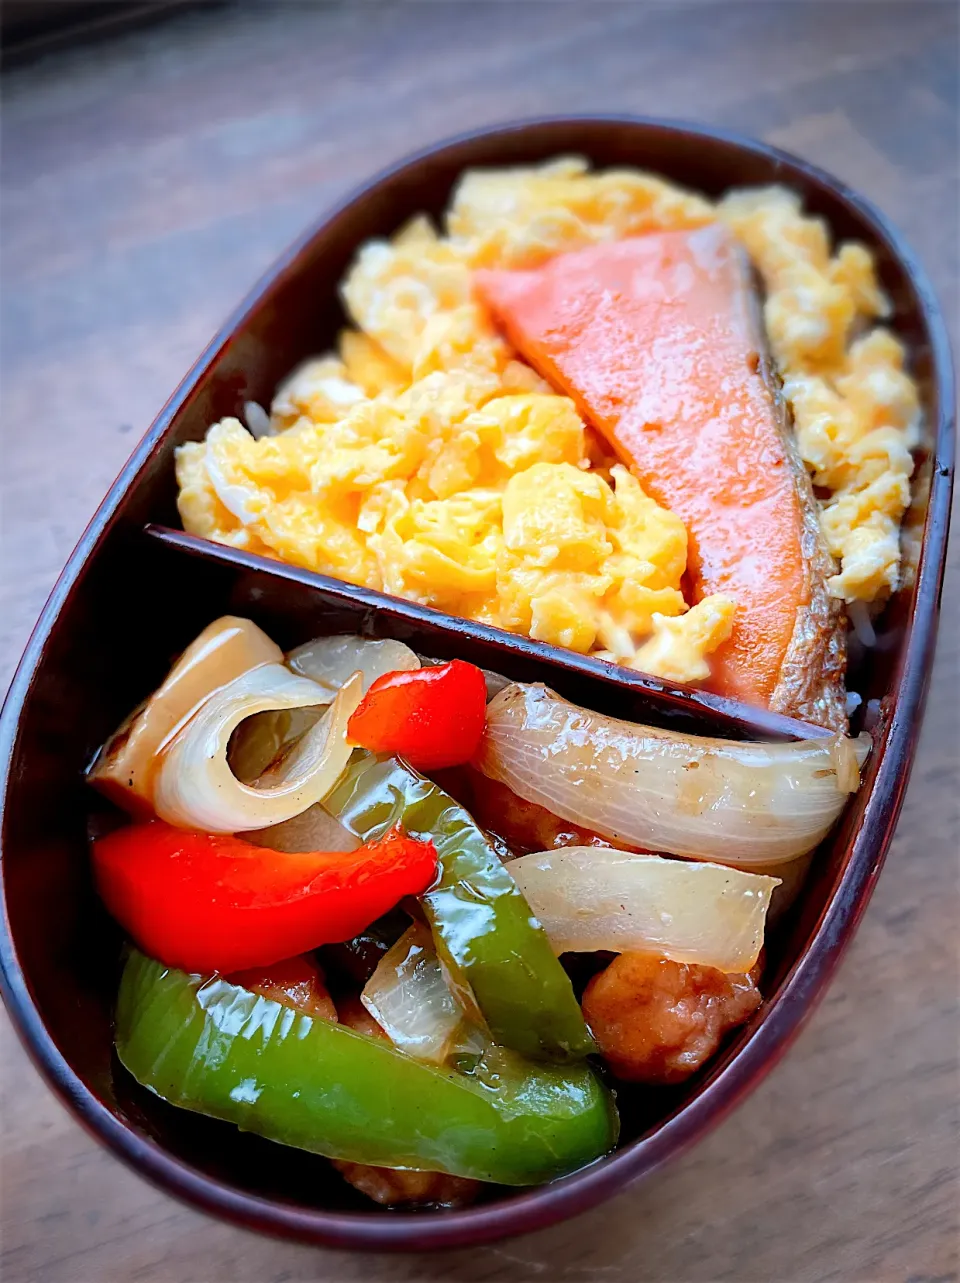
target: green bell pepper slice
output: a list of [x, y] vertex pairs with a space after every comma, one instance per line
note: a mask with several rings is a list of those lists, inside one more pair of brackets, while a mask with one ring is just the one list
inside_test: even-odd
[[463, 806], [400, 759], [357, 753], [331, 794], [322, 805], [363, 842], [381, 836], [399, 822], [410, 837], [431, 837], [439, 857], [440, 881], [420, 898], [449, 981], [465, 1009], [487, 1026], [493, 1040], [530, 1058], [566, 1062], [596, 1051], [568, 977], [516, 883], [498, 857], [491, 842]]
[[587, 1064], [562, 1067], [531, 1063], [499, 1048], [492, 1048], [469, 1074], [419, 1062], [380, 1040], [269, 1000], [217, 976], [207, 978], [170, 969], [133, 949], [124, 967], [116, 1012], [116, 1047], [121, 1062], [139, 1082], [172, 1104], [230, 1122], [272, 1140], [334, 1158], [389, 1167], [433, 1170], [509, 1185], [537, 1184], [575, 1170], [613, 1148], [619, 1123], [611, 1096]]

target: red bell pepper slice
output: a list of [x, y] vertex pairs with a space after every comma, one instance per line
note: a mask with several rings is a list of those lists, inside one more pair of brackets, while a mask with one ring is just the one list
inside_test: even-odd
[[374, 682], [349, 721], [347, 735], [353, 743], [378, 753], [386, 753], [403, 757], [414, 769], [424, 772], [460, 765], [470, 760], [478, 749], [485, 725], [486, 685], [481, 669], [458, 659], [444, 664], [386, 674]]
[[93, 864], [97, 887], [108, 909], [145, 952], [167, 965], [190, 972], [232, 972], [271, 964], [322, 945], [351, 939], [407, 895], [422, 893], [434, 879], [438, 858], [432, 842], [410, 839], [397, 828], [352, 852], [283, 853], [256, 846], [236, 836], [190, 832], [157, 821], [125, 827], [93, 843]]

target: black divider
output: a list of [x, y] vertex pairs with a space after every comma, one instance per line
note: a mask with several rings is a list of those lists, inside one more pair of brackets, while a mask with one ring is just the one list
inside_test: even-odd
[[673, 685], [628, 669], [355, 585], [163, 526], [148, 523], [145, 533], [164, 546], [205, 563], [218, 586], [234, 576], [230, 595], [237, 613], [249, 612], [285, 649], [317, 635], [351, 631], [367, 637], [392, 637], [436, 658], [464, 658], [519, 682], [542, 681], [563, 696], [600, 712], [676, 730], [734, 739], [789, 740], [829, 737], [829, 730], [688, 687]]

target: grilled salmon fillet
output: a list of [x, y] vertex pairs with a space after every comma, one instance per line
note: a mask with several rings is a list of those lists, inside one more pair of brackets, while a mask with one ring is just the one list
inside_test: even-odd
[[758, 294], [748, 257], [724, 226], [651, 234], [564, 254], [531, 271], [481, 271], [476, 274], [476, 290], [514, 346], [547, 380], [573, 398], [584, 418], [600, 432], [653, 498], [682, 517], [689, 535], [688, 574], [694, 599], [723, 592], [738, 605], [731, 637], [715, 654], [709, 690], [838, 730], [845, 730], [845, 631], [841, 605], [827, 594], [826, 580], [835, 568], [823, 540], [810, 479], [797, 453], [783, 398], [766, 350]]

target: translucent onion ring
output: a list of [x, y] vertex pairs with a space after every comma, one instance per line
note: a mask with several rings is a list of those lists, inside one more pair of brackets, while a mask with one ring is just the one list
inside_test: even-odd
[[303, 736], [281, 764], [251, 785], [241, 783], [232, 772], [226, 759], [230, 734], [247, 716], [269, 710], [325, 705], [331, 693], [307, 679], [293, 675], [281, 664], [266, 664], [252, 670], [212, 695], [166, 749], [157, 777], [153, 802], [158, 816], [171, 824], [213, 833], [243, 832], [287, 821], [320, 801], [330, 792], [349, 760], [351, 749], [346, 740], [347, 722], [362, 698], [360, 673], [350, 676], [321, 720]]
[[391, 639], [375, 640], [349, 635], [336, 635], [318, 638], [297, 648], [287, 656], [287, 665], [295, 672], [335, 692], [354, 671], [362, 673], [364, 694], [375, 680], [388, 672], [416, 670], [421, 666], [419, 658], [407, 645]]
[[574, 706], [543, 686], [514, 684], [504, 689], [488, 704], [485, 734], [475, 763], [485, 775], [508, 785], [515, 793], [582, 827], [596, 831], [617, 845], [670, 853], [742, 867], [791, 861], [813, 849], [837, 820], [851, 792], [859, 788], [859, 769], [872, 746], [868, 734], [852, 740], [842, 736], [791, 743], [735, 742], [676, 733], [611, 718]]
[[565, 847], [519, 857], [508, 867], [557, 952], [650, 951], [678, 962], [715, 967], [729, 973], [745, 973], [755, 964], [763, 944], [765, 920], [773, 890], [779, 885], [778, 879], [720, 865], [595, 847]]

